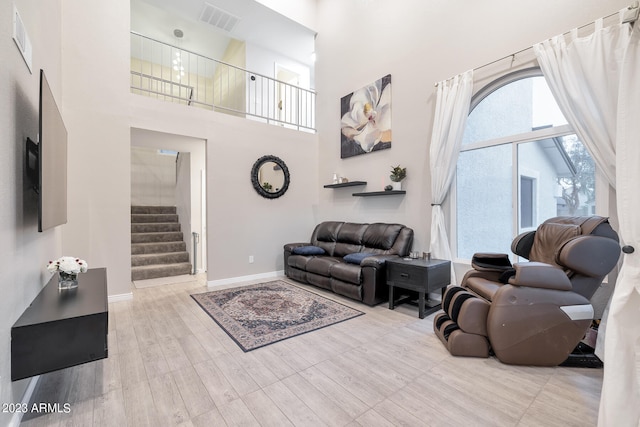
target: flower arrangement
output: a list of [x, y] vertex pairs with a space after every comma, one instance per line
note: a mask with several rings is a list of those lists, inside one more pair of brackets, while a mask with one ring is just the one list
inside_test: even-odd
[[47, 269], [52, 272], [61, 272], [69, 274], [75, 274], [87, 272], [88, 266], [87, 262], [78, 258], [73, 257], [69, 256], [63, 256], [54, 261], [49, 261], [49, 264], [47, 265]]
[[406, 176], [406, 168], [403, 168], [399, 165], [394, 167], [392, 166], [390, 178], [392, 182], [399, 182], [403, 180]]

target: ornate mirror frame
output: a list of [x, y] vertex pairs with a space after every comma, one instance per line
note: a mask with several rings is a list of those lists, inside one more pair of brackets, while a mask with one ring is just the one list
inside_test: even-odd
[[[254, 164], [251, 171], [251, 181], [254, 188], [258, 194], [265, 198], [274, 199], [282, 196], [287, 191], [290, 181], [290, 176], [289, 171], [284, 161], [276, 156], [270, 155], [266, 155], [259, 158]], [[263, 186], [259, 181], [259, 174], [260, 168], [268, 162], [272, 162], [279, 166], [284, 175], [284, 181], [282, 187], [276, 191], [269, 191], [263, 187]]]

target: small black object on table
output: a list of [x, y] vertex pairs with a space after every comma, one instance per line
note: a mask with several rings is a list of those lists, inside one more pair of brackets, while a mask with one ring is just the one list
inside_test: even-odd
[[447, 260], [433, 259], [403, 259], [386, 260], [387, 285], [389, 286], [389, 309], [394, 309], [395, 305], [413, 301], [413, 297], [406, 297], [395, 300], [395, 288], [413, 291], [418, 293], [419, 318], [422, 319], [426, 316], [440, 309], [441, 305], [440, 302], [433, 302], [428, 300], [426, 294], [440, 289], [442, 293], [450, 282], [450, 274], [451, 262]]

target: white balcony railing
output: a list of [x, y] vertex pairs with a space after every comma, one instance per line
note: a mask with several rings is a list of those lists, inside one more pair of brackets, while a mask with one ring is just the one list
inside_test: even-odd
[[205, 108], [305, 131], [315, 131], [315, 92], [194, 53], [190, 51], [155, 40], [131, 31], [131, 92], [189, 106]]

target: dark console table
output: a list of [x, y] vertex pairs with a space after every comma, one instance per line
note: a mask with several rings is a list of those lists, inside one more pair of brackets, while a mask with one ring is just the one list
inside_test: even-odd
[[395, 300], [394, 289], [397, 288], [414, 291], [418, 293], [419, 318], [421, 319], [431, 313], [440, 309], [440, 303], [432, 303], [424, 296], [429, 292], [439, 290], [443, 291], [450, 282], [450, 271], [451, 265], [450, 261], [445, 260], [433, 259], [426, 260], [420, 259], [401, 259], [386, 260], [386, 265], [387, 283], [389, 287], [389, 309], [394, 309], [395, 305], [405, 302], [410, 302], [412, 298], [407, 298]]
[[78, 275], [79, 286], [73, 290], [58, 291], [58, 273], [54, 274], [49, 281], [11, 329], [11, 376], [13, 381], [105, 358], [107, 357], [108, 309], [106, 268], [97, 268]]

